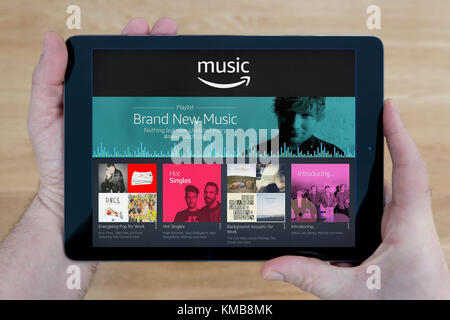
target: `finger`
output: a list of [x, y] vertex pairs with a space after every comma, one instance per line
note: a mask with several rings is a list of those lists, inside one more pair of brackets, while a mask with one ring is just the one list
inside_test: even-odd
[[391, 202], [392, 198], [392, 188], [391, 184], [386, 181], [384, 181], [384, 206], [385, 206]]
[[261, 272], [262, 277], [267, 280], [275, 280], [284, 281], [292, 284], [305, 291], [324, 299], [336, 297], [341, 292], [345, 291], [351, 282], [351, 275], [352, 269], [348, 268], [342, 268], [327, 264], [326, 262], [313, 258], [309, 258], [297, 256], [282, 256], [266, 262], [263, 266]]
[[177, 25], [175, 21], [169, 18], [159, 18], [153, 26], [151, 32], [152, 35], [176, 35], [177, 33]]
[[63, 93], [63, 85], [65, 72], [67, 64], [67, 51], [65, 43], [62, 37], [55, 32], [50, 31], [45, 34], [43, 49], [40, 59], [33, 73], [32, 80], [32, 84], [30, 108], [30, 117], [35, 117], [37, 113], [43, 113], [61, 112]]
[[122, 31], [123, 36], [124, 35], [146, 35], [150, 34], [150, 29], [148, 24], [146, 20], [142, 18], [134, 18], [126, 25]]
[[420, 154], [415, 144], [404, 125], [397, 108], [391, 99], [386, 99], [384, 106], [383, 117], [384, 133], [393, 164], [392, 185], [392, 200], [395, 204], [403, 207], [408, 206], [416, 206], [420, 204], [429, 204], [429, 190], [428, 177], [425, 163]]

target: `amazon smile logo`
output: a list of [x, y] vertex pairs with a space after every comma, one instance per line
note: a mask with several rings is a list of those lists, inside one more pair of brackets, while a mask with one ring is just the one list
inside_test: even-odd
[[[245, 84], [245, 87], [249, 85], [251, 77], [248, 75], [240, 76], [242, 77], [236, 79], [237, 81], [229, 83], [219, 83], [204, 79], [210, 74], [240, 74], [244, 73], [247, 74], [249, 73], [248, 66], [251, 63], [248, 61], [240, 61], [240, 57], [236, 57], [236, 60], [226, 61], [198, 61], [198, 74], [202, 76], [197, 77], [199, 81], [211, 87], [222, 89], [228, 89], [236, 87]], [[204, 73], [206, 75], [201, 75]]]

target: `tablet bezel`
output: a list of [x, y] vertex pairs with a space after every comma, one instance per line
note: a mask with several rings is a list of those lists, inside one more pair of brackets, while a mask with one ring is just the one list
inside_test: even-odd
[[[185, 261], [206, 260], [266, 260], [283, 255], [301, 255], [320, 258], [329, 261], [343, 261], [359, 263], [371, 255], [381, 242], [381, 220], [383, 208], [383, 157], [384, 149], [382, 119], [383, 97], [383, 47], [380, 39], [370, 36], [73, 36], [66, 41], [69, 55], [65, 80], [64, 99], [64, 155], [65, 203], [64, 238], [66, 255], [71, 259], [82, 261], [113, 260], [158, 260], [162, 261], [181, 260]], [[256, 247], [184, 248], [168, 247], [162, 248], [144, 247], [93, 247], [92, 233], [92, 152], [92, 51], [94, 49], [121, 49], [134, 48], [157, 49], [265, 49], [352, 49], [355, 53], [355, 84], [357, 152], [356, 171], [358, 182], [358, 197], [364, 194], [356, 219], [355, 234], [356, 246], [343, 248], [300, 248]]]

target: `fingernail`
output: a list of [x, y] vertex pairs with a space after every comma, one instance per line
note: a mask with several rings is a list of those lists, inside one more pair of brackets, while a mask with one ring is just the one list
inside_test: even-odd
[[264, 279], [267, 280], [284, 281], [284, 276], [280, 273], [272, 270], [270, 271], [264, 275]]
[[45, 55], [47, 50], [48, 45], [47, 36], [47, 32], [44, 36], [44, 40], [42, 54]]

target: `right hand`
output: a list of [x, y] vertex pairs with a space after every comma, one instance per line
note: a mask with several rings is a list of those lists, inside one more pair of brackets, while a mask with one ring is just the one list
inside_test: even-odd
[[[263, 278], [271, 280], [284, 280], [323, 299], [450, 299], [450, 274], [444, 253], [440, 244], [433, 219], [431, 204], [431, 195], [426, 166], [415, 144], [402, 122], [396, 106], [389, 98], [385, 102], [383, 114], [384, 133], [393, 163], [392, 186], [385, 184], [385, 205], [381, 227], [382, 242], [373, 255], [359, 266], [347, 267], [332, 265], [318, 259], [295, 256], [285, 256], [272, 259], [264, 264], [261, 271]], [[368, 290], [366, 283], [368, 277], [367, 268], [372, 265], [379, 266], [381, 273], [381, 290]]]

